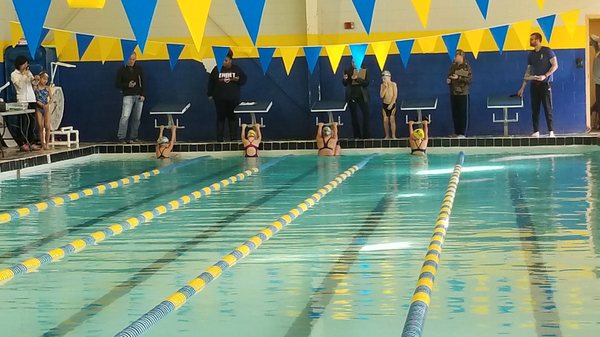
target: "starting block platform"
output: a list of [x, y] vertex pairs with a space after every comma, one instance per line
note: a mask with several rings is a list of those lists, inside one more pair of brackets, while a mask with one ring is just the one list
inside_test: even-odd
[[[156, 116], [161, 115], [167, 115], [167, 127], [174, 125], [179, 129], [182, 129], [186, 127], [179, 125], [179, 119], [174, 119], [172, 115], [182, 115], [191, 107], [191, 103], [186, 103], [178, 104], [162, 104], [158, 105], [151, 109], [150, 114]], [[158, 124], [158, 120], [155, 116], [154, 124], [154, 128], [160, 128], [160, 125]]]

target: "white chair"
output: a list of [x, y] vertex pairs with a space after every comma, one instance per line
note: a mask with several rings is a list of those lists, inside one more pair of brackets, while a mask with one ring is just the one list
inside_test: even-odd
[[[51, 136], [49, 145], [55, 146], [56, 145], [66, 145], [69, 149], [72, 144], [79, 146], [79, 130], [74, 130], [72, 126], [68, 126], [66, 127], [62, 127], [58, 130], [51, 131], [49, 136]], [[63, 140], [56, 140], [56, 136], [59, 136], [59, 138], [66, 138]], [[71, 137], [74, 136], [74, 140], [73, 137]]]

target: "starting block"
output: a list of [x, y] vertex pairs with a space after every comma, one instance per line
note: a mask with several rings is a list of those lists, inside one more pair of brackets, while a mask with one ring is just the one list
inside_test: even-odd
[[[234, 114], [250, 114], [251, 118], [251, 125], [256, 125], [257, 123], [256, 114], [261, 114], [268, 113], [272, 106], [272, 101], [254, 101], [250, 102], [241, 102], [234, 110]], [[261, 116], [260, 123], [261, 128], [267, 127], [263, 124], [263, 119]], [[243, 125], [242, 120], [240, 116], [239, 121], [239, 126]]]
[[[421, 124], [423, 120], [423, 116], [422, 114], [424, 110], [436, 110], [437, 108], [438, 98], [436, 97], [434, 98], [429, 98], [409, 99], [403, 100], [400, 109], [403, 111], [417, 111], [417, 119], [416, 124]], [[406, 118], [406, 124], [410, 123], [409, 122], [409, 117], [407, 113]], [[431, 122], [431, 115], [428, 115], [428, 121]]]
[[[328, 125], [333, 124], [335, 121], [333, 114], [334, 112], [341, 113], [346, 111], [348, 103], [345, 101], [316, 101], [311, 108], [312, 113], [328, 113]], [[339, 126], [342, 126], [341, 117], [339, 114], [337, 120]], [[316, 118], [316, 124], [318, 125], [319, 121], [318, 116]]]
[[[191, 106], [191, 102], [186, 105], [180, 104], [169, 104], [159, 105], [155, 107], [150, 111], [150, 115], [167, 115], [167, 127], [175, 125], [178, 129], [182, 129], [186, 127], [179, 125], [179, 119], [174, 119], [172, 115], [183, 115]], [[161, 128], [156, 117], [154, 123], [154, 128]]]

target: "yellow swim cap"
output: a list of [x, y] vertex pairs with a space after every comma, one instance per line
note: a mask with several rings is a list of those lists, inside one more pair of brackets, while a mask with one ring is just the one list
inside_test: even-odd
[[424, 139], [425, 135], [424, 130], [419, 128], [419, 129], [414, 130], [413, 134], [416, 139]]
[[250, 137], [256, 137], [256, 132], [253, 130], [249, 130], [247, 136]]

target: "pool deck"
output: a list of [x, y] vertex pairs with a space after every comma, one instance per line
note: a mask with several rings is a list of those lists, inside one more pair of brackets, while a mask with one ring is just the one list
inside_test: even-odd
[[[0, 172], [7, 172], [97, 154], [154, 153], [155, 145], [152, 141], [136, 144], [96, 143], [83, 143], [77, 148], [58, 147], [54, 149], [45, 151], [21, 152], [14, 148], [4, 148], [4, 158], [0, 158]], [[458, 148], [481, 147], [528, 147], [551, 146], [580, 145], [600, 145], [600, 132], [592, 132], [587, 134], [575, 135], [560, 135], [554, 138], [546, 137], [535, 138], [529, 137], [486, 137], [452, 138], [429, 138], [429, 148]], [[386, 149], [409, 148], [408, 138], [394, 140], [372, 139], [361, 140], [345, 139], [340, 139], [340, 146], [344, 149]], [[183, 142], [175, 145], [174, 152], [201, 152], [242, 151], [243, 147], [240, 142], [187, 143]], [[265, 151], [276, 150], [292, 151], [297, 150], [316, 150], [316, 144], [314, 140], [292, 140], [288, 141], [263, 141], [260, 149]]]

